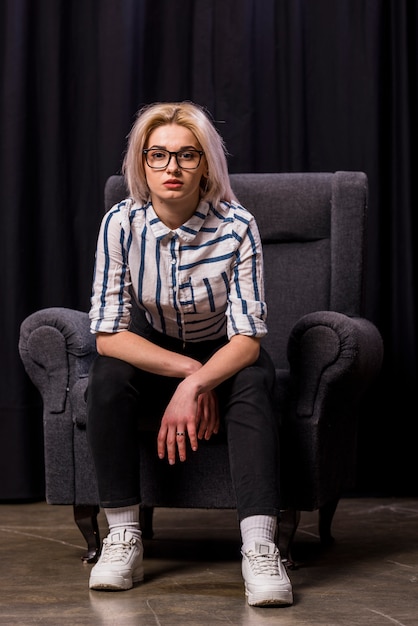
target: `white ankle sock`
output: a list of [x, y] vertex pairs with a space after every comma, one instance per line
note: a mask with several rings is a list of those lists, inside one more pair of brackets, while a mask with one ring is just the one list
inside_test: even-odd
[[139, 522], [139, 505], [133, 505], [133, 506], [110, 508], [105, 508], [104, 510], [107, 520], [110, 533], [119, 528], [127, 529], [131, 532], [140, 536], [141, 534]]
[[240, 523], [240, 527], [243, 547], [245, 551], [245, 546], [255, 541], [263, 540], [275, 543], [276, 539], [277, 519], [275, 516], [259, 515], [254, 515], [243, 519]]

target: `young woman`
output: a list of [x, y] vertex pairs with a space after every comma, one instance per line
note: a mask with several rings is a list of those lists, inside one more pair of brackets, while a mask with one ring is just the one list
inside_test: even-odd
[[[91, 572], [89, 588], [123, 590], [144, 579], [143, 554], [139, 516], [138, 426], [152, 411], [156, 422], [157, 455], [172, 464], [186, 461], [187, 445], [198, 455], [199, 439], [209, 439], [223, 427], [226, 433], [242, 540], [242, 571], [248, 603], [254, 606], [292, 604], [292, 588], [275, 542], [279, 504], [277, 421], [272, 409], [274, 367], [259, 341], [267, 332], [264, 296], [262, 247], [254, 217], [238, 203], [230, 186], [224, 142], [204, 109], [190, 102], [152, 104], [140, 110], [131, 132], [123, 168], [131, 196], [114, 207], [104, 216], [98, 239], [90, 316], [92, 332], [96, 334], [98, 355], [89, 376], [87, 433], [96, 469], [100, 498], [110, 528], [99, 560]], [[135, 309], [143, 315], [146, 323], [135, 327]]]

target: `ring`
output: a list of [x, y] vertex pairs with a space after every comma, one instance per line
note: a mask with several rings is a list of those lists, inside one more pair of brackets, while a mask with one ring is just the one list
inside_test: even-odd
[[186, 434], [183, 432], [177, 432], [176, 435], [179, 436], [183, 436]]

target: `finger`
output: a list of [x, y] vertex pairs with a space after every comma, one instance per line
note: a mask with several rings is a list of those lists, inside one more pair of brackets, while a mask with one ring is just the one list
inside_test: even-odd
[[157, 448], [158, 458], [163, 459], [165, 455], [166, 449], [167, 431], [167, 427], [163, 426], [161, 426], [157, 437]]
[[220, 422], [219, 408], [216, 398], [214, 404], [214, 405], [212, 413], [212, 422], [213, 422], [212, 426], [212, 430], [214, 434], [217, 434], [219, 430]]
[[198, 447], [198, 442], [196, 428], [194, 423], [192, 424], [188, 424], [187, 429], [187, 435], [189, 438], [190, 444], [193, 451], [197, 451]]
[[161, 426], [157, 439], [157, 443], [158, 455], [160, 459], [164, 458], [166, 453], [169, 464], [172, 465], [175, 463], [177, 450], [176, 433], [175, 428], [169, 428], [166, 426]]
[[185, 461], [186, 457], [186, 431], [181, 428], [179, 428], [176, 432], [176, 440], [179, 456], [180, 461]]
[[206, 394], [199, 396], [198, 408], [199, 426], [197, 435], [198, 439], [202, 439], [206, 432], [208, 426], [208, 422], [210, 418], [210, 412], [208, 406], [209, 396]]
[[216, 404], [214, 399], [213, 394], [211, 394], [209, 400], [209, 409], [208, 426], [206, 430], [206, 439], [210, 439], [214, 432], [214, 429], [216, 425]]
[[205, 435], [205, 439], [209, 440], [212, 435], [217, 432], [218, 413], [218, 409], [216, 399], [212, 393], [209, 398], [209, 402], [207, 408], [208, 413], [207, 426]]
[[199, 415], [199, 425], [197, 435], [198, 439], [202, 440], [204, 436], [206, 431], [207, 425], [207, 417], [206, 417], [204, 408], [202, 405], [201, 411]]

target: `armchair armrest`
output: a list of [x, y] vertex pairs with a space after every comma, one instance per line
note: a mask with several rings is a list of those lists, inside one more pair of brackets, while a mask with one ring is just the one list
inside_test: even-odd
[[330, 521], [341, 493], [354, 485], [357, 429], [361, 400], [380, 370], [383, 358], [383, 343], [379, 332], [373, 323], [361, 317], [352, 317], [332, 311], [320, 311], [306, 314], [293, 326], [288, 343], [288, 358], [290, 365], [290, 402], [292, 409], [283, 425], [288, 444], [282, 451], [283, 474], [291, 477], [290, 486], [285, 482], [283, 493], [284, 507], [299, 510], [321, 510], [325, 513], [320, 536], [330, 537]]
[[40, 310], [28, 316], [21, 324], [19, 343], [19, 352], [25, 368], [30, 378], [41, 393], [45, 407], [52, 413], [59, 413], [65, 410], [65, 404], [69, 389], [81, 377], [87, 375], [90, 365], [96, 354], [95, 337], [90, 333], [88, 314], [77, 310], [57, 307], [53, 307]]
[[288, 358], [290, 365], [290, 374], [297, 398], [296, 413], [298, 417], [310, 417], [314, 415], [316, 402], [324, 398], [325, 393], [329, 393], [329, 386], [338, 385], [339, 391], [348, 397], [351, 403], [355, 403], [365, 392], [380, 370], [383, 358], [383, 343], [380, 333], [373, 323], [363, 317], [351, 317], [334, 311], [320, 311], [307, 314], [296, 323], [291, 332], [288, 344]]
[[19, 342], [19, 352], [26, 372], [40, 393], [43, 405], [44, 446], [45, 460], [46, 500], [52, 504], [96, 503], [97, 498], [91, 465], [83, 464], [83, 477], [79, 478], [75, 464], [75, 457], [86, 454], [84, 443], [79, 445], [75, 440], [78, 435], [75, 425], [76, 419], [70, 400], [72, 393], [76, 396], [77, 385], [85, 385], [90, 365], [96, 356], [95, 336], [90, 333], [88, 313], [65, 308], [54, 307], [40, 310], [28, 316], [21, 324]]

